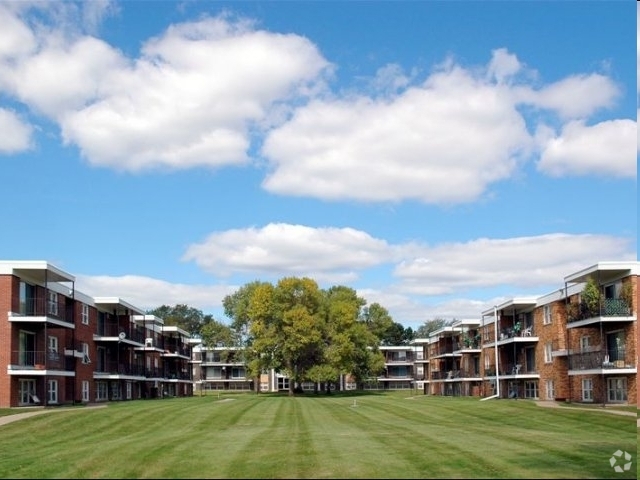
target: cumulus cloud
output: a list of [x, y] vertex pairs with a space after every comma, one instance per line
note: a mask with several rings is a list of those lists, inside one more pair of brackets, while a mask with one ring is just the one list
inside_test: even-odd
[[[90, 164], [132, 173], [157, 168], [172, 170], [200, 167], [216, 168], [249, 164], [254, 145], [268, 165], [263, 187], [271, 193], [336, 200], [351, 199], [368, 202], [414, 200], [434, 204], [470, 203], [489, 193], [491, 186], [516, 174], [523, 163], [538, 155], [533, 135], [540, 118], [550, 114], [565, 122], [584, 120], [596, 112], [614, 105], [621, 89], [608, 77], [597, 73], [577, 73], [537, 88], [521, 74], [528, 71], [513, 52], [497, 47], [484, 67], [463, 67], [448, 58], [421, 82], [414, 73], [407, 77], [396, 63], [380, 67], [371, 83], [375, 92], [327, 95], [326, 84], [334, 68], [309, 39], [293, 34], [282, 34], [258, 29], [252, 20], [223, 15], [173, 25], [143, 43], [139, 56], [132, 58], [95, 36], [104, 17], [118, 11], [111, 1], [86, 3], [0, 5], [0, 90], [58, 123], [64, 144], [76, 146]], [[572, 137], [572, 150], [589, 149], [589, 137]], [[29, 13], [36, 7], [56, 21], [48, 23]], [[620, 175], [605, 168], [595, 169], [601, 174]], [[546, 144], [544, 164], [552, 156]], [[614, 151], [625, 151], [625, 145], [615, 145]], [[614, 143], [615, 135], [605, 135]], [[526, 118], [521, 107], [528, 107]], [[567, 175], [577, 170], [564, 169]]]
[[163, 305], [185, 304], [206, 312], [222, 308], [222, 299], [237, 290], [238, 286], [228, 285], [196, 285], [178, 284], [143, 276], [132, 275], [114, 276], [94, 276], [81, 274], [76, 276], [76, 287], [78, 291], [93, 297], [105, 296], [110, 297], [118, 297], [138, 308], [145, 310], [151, 310]]
[[183, 261], [192, 261], [215, 276], [252, 273], [271, 278], [286, 276], [310, 276], [324, 283], [355, 284], [363, 270], [392, 265], [397, 283], [385, 286], [386, 303], [413, 304], [407, 298], [411, 295], [430, 297], [460, 294], [473, 288], [483, 290], [502, 286], [526, 290], [556, 286], [567, 273], [580, 270], [591, 262], [595, 263], [604, 259], [635, 260], [635, 251], [630, 239], [594, 234], [573, 235], [560, 233], [508, 239], [483, 238], [463, 243], [444, 243], [436, 246], [414, 243], [391, 244], [371, 236], [365, 232], [348, 228], [332, 228], [285, 224], [270, 224], [260, 228], [239, 229], [213, 233], [204, 242], [188, 247], [183, 257]]
[[237, 229], [213, 233], [201, 243], [189, 246], [183, 257], [183, 261], [193, 261], [203, 269], [216, 275], [227, 276], [233, 273], [245, 273], [249, 272], [270, 277], [289, 276], [309, 276], [319, 281], [342, 283], [357, 279], [357, 271], [371, 267], [387, 261], [393, 253], [384, 240], [376, 239], [364, 232], [350, 228], [314, 228], [305, 226], [279, 223], [272, 223], [260, 228]]
[[275, 193], [331, 199], [354, 199], [368, 201], [395, 201], [411, 198], [430, 203], [451, 203], [468, 202], [478, 198], [490, 184], [510, 176], [530, 146], [530, 139], [524, 120], [518, 112], [508, 91], [503, 88], [474, 77], [469, 71], [455, 66], [433, 74], [421, 85], [409, 88], [394, 97], [379, 99], [361, 96], [332, 100], [316, 100], [297, 110], [291, 121], [269, 133], [264, 143], [262, 153], [271, 163], [272, 169], [263, 184], [267, 190]]
[[611, 107], [620, 95], [620, 88], [609, 78], [600, 74], [594, 73], [592, 74], [579, 74], [570, 76], [536, 90], [528, 88], [517, 90], [521, 101], [529, 103], [538, 108], [547, 109], [556, 113], [562, 118], [566, 120], [578, 118], [585, 118], [601, 109]]
[[[563, 121], [585, 117], [613, 105], [621, 90], [611, 79], [599, 74], [573, 75], [537, 89], [518, 77], [525, 69], [516, 56], [505, 49], [496, 49], [484, 73], [457, 65], [450, 58], [422, 83], [399, 90], [398, 85], [406, 85], [407, 79], [398, 68], [391, 66], [378, 74], [379, 80], [399, 91], [379, 96], [356, 95], [326, 99], [317, 99], [296, 110], [291, 120], [268, 133], [261, 149], [271, 168], [263, 183], [265, 189], [272, 193], [336, 200], [352, 199], [362, 201], [397, 201], [412, 199], [434, 204], [455, 204], [475, 201], [487, 193], [492, 184], [513, 176], [521, 165], [538, 153], [528, 125], [535, 130], [536, 122], [550, 112]], [[627, 135], [610, 136], [610, 144], [624, 156], [627, 151]], [[609, 161], [598, 157], [600, 172], [612, 173]], [[581, 136], [582, 147], [576, 144], [576, 148], [590, 149], [590, 140]], [[521, 107], [527, 107], [529, 117], [525, 118]], [[630, 159], [626, 157], [619, 162], [627, 165]]]
[[14, 153], [28, 149], [31, 144], [32, 127], [28, 124], [22, 121], [16, 113], [5, 109], [0, 108], [0, 132], [3, 132], [0, 136], [0, 154]]
[[421, 256], [404, 260], [397, 265], [394, 274], [401, 282], [403, 292], [425, 295], [444, 295], [476, 288], [488, 288], [502, 285], [528, 289], [557, 284], [567, 273], [578, 271], [587, 265], [611, 258], [632, 261], [637, 259], [632, 240], [608, 235], [588, 234], [575, 235], [559, 233], [507, 239], [493, 239], [483, 238], [464, 243], [442, 244], [432, 248], [425, 248]]
[[[321, 88], [323, 72], [330, 72], [331, 66], [309, 40], [297, 35], [272, 33], [255, 29], [250, 21], [221, 16], [171, 26], [158, 37], [150, 39], [144, 44], [139, 58], [131, 59], [96, 37], [52, 30], [32, 31], [15, 14], [4, 8], [2, 15], [9, 18], [11, 31], [0, 35], [1, 85], [21, 101], [58, 122], [65, 144], [76, 145], [90, 163], [127, 171], [139, 171], [156, 167], [177, 169], [201, 166], [213, 167], [247, 163], [251, 129], [270, 119], [271, 107]], [[104, 12], [104, 6], [91, 16], [94, 20]], [[20, 56], [16, 52], [21, 40], [25, 40]]]
[[636, 121], [622, 119], [602, 122], [592, 126], [585, 125], [583, 121], [571, 121], [564, 126], [560, 135], [547, 139], [542, 146], [540, 158], [537, 164], [539, 170], [551, 176], [603, 175], [615, 177], [635, 178], [637, 174], [636, 156], [637, 150], [637, 126]]

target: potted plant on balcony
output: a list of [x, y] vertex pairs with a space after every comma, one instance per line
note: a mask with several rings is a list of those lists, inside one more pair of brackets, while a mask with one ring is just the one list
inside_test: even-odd
[[589, 277], [583, 290], [581, 293], [581, 302], [585, 311], [585, 316], [582, 318], [591, 318], [599, 315], [602, 296], [600, 289], [593, 278], [594, 277]]
[[520, 321], [517, 321], [514, 325], [513, 329], [514, 335], [515, 336], [519, 336], [521, 329], [521, 325]]
[[620, 298], [626, 303], [627, 315], [630, 315], [631, 311], [631, 308], [633, 304], [633, 289], [632, 284], [628, 282], [623, 284], [620, 295]]

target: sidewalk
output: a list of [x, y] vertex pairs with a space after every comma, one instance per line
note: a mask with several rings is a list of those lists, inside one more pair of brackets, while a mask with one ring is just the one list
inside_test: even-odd
[[70, 407], [38, 408], [31, 411], [27, 411], [10, 415], [0, 416], [0, 426], [15, 422], [27, 418], [38, 415], [49, 413], [67, 411], [82, 411], [100, 408], [106, 408], [107, 404], [101, 404], [99, 405], [88, 405], [84, 407]]
[[[578, 410], [595, 412], [603, 412], [611, 414], [621, 415], [626, 416], [632, 416], [637, 418], [637, 414], [633, 412], [613, 409], [603, 408], [592, 408], [570, 407], [560, 407], [558, 403], [554, 401], [536, 401], [536, 405], [541, 407], [556, 408], [565, 408], [569, 410]], [[640, 427], [640, 418], [637, 421], [637, 427]]]

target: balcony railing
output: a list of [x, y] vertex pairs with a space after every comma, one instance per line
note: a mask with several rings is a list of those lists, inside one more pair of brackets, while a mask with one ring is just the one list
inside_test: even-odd
[[574, 353], [569, 355], [569, 369], [574, 370], [612, 369], [636, 368], [635, 356], [628, 353], [626, 348], [619, 348], [621, 349], [606, 350], [587, 352]]
[[586, 303], [582, 302], [578, 304], [571, 304], [569, 308], [568, 321], [572, 322], [597, 317], [625, 317], [631, 315], [631, 309], [629, 305], [624, 299], [618, 298], [606, 298], [601, 301], [599, 306], [595, 308], [590, 308]]
[[34, 298], [26, 298], [20, 302], [20, 311], [15, 313], [19, 315], [27, 317], [48, 317], [62, 320], [69, 323], [73, 323], [73, 310], [72, 306], [68, 306], [63, 303], [54, 302], [42, 297], [36, 297]]
[[73, 371], [75, 361], [74, 357], [65, 357], [64, 352], [31, 351], [27, 350], [11, 351], [11, 364], [22, 368], [38, 370], [47, 369]]
[[116, 374], [122, 375], [141, 376], [145, 376], [145, 367], [141, 365], [128, 364], [124, 363], [112, 362], [107, 362], [104, 364], [98, 364], [96, 368], [95, 373]]

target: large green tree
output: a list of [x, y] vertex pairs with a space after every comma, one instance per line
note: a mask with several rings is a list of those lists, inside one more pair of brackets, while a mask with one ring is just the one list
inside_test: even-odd
[[200, 336], [202, 327], [213, 320], [212, 315], [204, 315], [202, 311], [184, 304], [176, 304], [175, 306], [163, 305], [152, 310], [148, 310], [147, 313], [158, 317], [164, 320], [165, 325], [173, 325], [183, 329], [193, 336]]
[[356, 382], [360, 384], [369, 376], [378, 374], [384, 368], [384, 358], [378, 348], [379, 339], [362, 319], [366, 308], [366, 300], [358, 297], [354, 289], [343, 286], [333, 286], [325, 292], [325, 307], [327, 332], [325, 353], [324, 357], [326, 364], [330, 365], [336, 373], [349, 373], [355, 377]]
[[415, 338], [428, 338], [431, 333], [440, 329], [444, 327], [452, 324], [455, 320], [448, 320], [441, 318], [434, 318], [426, 321], [414, 332]]
[[[249, 373], [255, 377], [263, 371], [273, 368], [289, 376], [289, 393], [294, 394], [295, 386], [306, 380], [328, 384], [339, 379], [340, 373], [351, 373], [360, 381], [369, 375], [376, 374], [382, 369], [384, 361], [377, 348], [379, 341], [373, 330], [363, 319], [363, 310], [367, 302], [357, 296], [355, 290], [342, 286], [332, 287], [327, 290], [321, 290], [315, 281], [309, 278], [285, 277], [275, 285], [264, 282], [251, 282], [224, 299], [225, 314], [231, 318], [235, 329], [242, 332]], [[373, 306], [374, 314], [381, 324], [388, 319], [381, 314], [387, 312], [381, 306]], [[389, 316], [386, 327], [393, 323]]]

